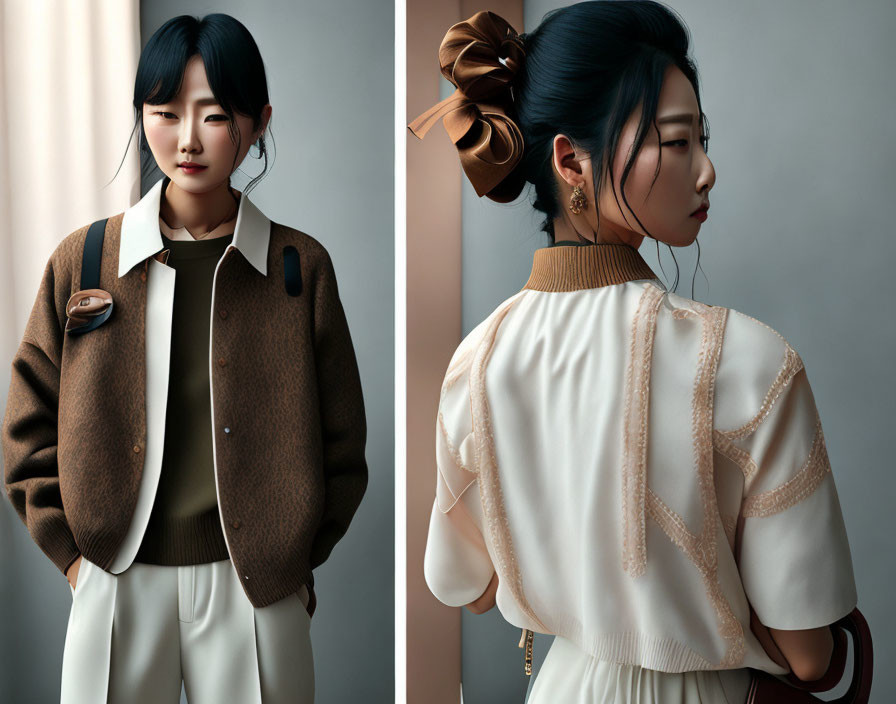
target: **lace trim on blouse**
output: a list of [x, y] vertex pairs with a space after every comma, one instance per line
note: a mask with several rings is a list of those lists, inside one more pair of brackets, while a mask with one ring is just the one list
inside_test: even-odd
[[832, 471], [824, 439], [820, 418], [817, 409], [813, 444], [808, 458], [797, 474], [777, 488], [756, 495], [744, 497], [741, 512], [744, 517], [764, 517], [776, 514], [798, 503], [813, 493], [824, 479], [826, 475]]
[[511, 538], [499, 476], [489, 406], [485, 389], [485, 370], [492, 352], [499, 327], [504, 318], [520, 297], [516, 297], [492, 318], [482, 340], [477, 346], [470, 372], [470, 390], [476, 469], [480, 479], [479, 485], [484, 517], [497, 558], [496, 570], [501, 581], [506, 584], [521, 610], [541, 632], [551, 632], [537, 616], [528, 601], [523, 590], [521, 573]]

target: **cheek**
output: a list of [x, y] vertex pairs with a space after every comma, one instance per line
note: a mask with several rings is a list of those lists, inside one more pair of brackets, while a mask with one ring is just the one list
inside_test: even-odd
[[239, 132], [242, 141], [240, 151], [247, 151], [253, 142], [253, 120], [242, 115], [237, 115], [236, 122], [236, 127]]
[[[645, 145], [632, 167], [626, 185], [626, 195], [630, 203], [634, 205], [643, 206], [653, 200], [663, 174], [661, 172], [654, 185], [659, 156], [656, 149]], [[620, 167], [620, 179], [622, 169]]]
[[178, 151], [178, 141], [176, 129], [170, 126], [157, 123], [153, 124], [153, 121], [147, 121], [144, 125], [144, 131], [148, 147], [156, 162], [160, 165], [170, 162], [174, 158]]
[[236, 146], [232, 140], [229, 129], [225, 126], [222, 125], [218, 126], [212, 126], [207, 129], [203, 139], [204, 144], [207, 148], [211, 148], [220, 153], [232, 153], [236, 151]]
[[163, 148], [167, 142], [176, 142], [176, 132], [167, 127], [151, 120], [148, 120], [143, 122], [144, 131], [148, 143], [152, 150]]
[[[653, 201], [659, 181], [654, 186], [649, 198], [648, 194], [656, 169], [658, 157], [656, 148], [645, 143], [636, 158], [625, 182], [624, 195], [621, 183], [625, 165], [628, 159], [628, 151], [617, 152], [614, 161], [614, 180], [616, 192], [615, 196], [609, 189], [608, 182], [605, 199], [612, 212], [622, 212], [628, 215], [630, 209], [634, 209], [640, 218], [645, 204]], [[617, 196], [619, 203], [618, 207], [616, 203]], [[626, 208], [626, 200], [630, 207]]]
[[[664, 156], [661, 170], [651, 193], [648, 203], [652, 210], [660, 211], [666, 214], [680, 214], [694, 197], [689, 185], [692, 181], [691, 172], [687, 158], [679, 155], [669, 154]], [[691, 194], [689, 199], [689, 190]]]

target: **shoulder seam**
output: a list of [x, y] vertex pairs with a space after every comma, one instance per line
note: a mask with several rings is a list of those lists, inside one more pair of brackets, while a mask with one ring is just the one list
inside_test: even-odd
[[777, 400], [789, 385], [796, 374], [804, 368], [802, 360], [793, 347], [787, 343], [784, 360], [771, 386], [765, 396], [758, 412], [746, 423], [739, 427], [727, 430], [717, 429], [720, 435], [730, 440], [746, 437], [757, 429], [764, 419], [769, 415]]
[[760, 325], [770, 331], [780, 339], [787, 347], [791, 347], [790, 343], [787, 340], [781, 333], [764, 322], [754, 317], [735, 309], [731, 308], [729, 310]]

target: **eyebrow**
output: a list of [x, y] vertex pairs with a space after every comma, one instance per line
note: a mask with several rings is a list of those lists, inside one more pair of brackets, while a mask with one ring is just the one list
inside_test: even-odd
[[[201, 106], [212, 105], [220, 105], [217, 99], [213, 96], [196, 99], [196, 103]], [[152, 104], [158, 106], [168, 106], [173, 104], [177, 101], [173, 99], [171, 101], [163, 103], [157, 104]]]
[[685, 114], [668, 115], [656, 120], [657, 124], [671, 123], [678, 122], [688, 124], [692, 124], [695, 116], [691, 113], [683, 113]]

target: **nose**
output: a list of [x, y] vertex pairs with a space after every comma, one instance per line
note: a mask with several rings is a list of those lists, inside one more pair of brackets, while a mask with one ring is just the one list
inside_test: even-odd
[[705, 162], [701, 165], [697, 183], [697, 192], [700, 193], [708, 192], [714, 185], [716, 177], [714, 167], [708, 156], [704, 153]]
[[199, 141], [194, 119], [189, 115], [182, 121], [178, 147], [180, 153], [184, 154], [191, 153], [198, 153], [201, 149], [201, 145]]

